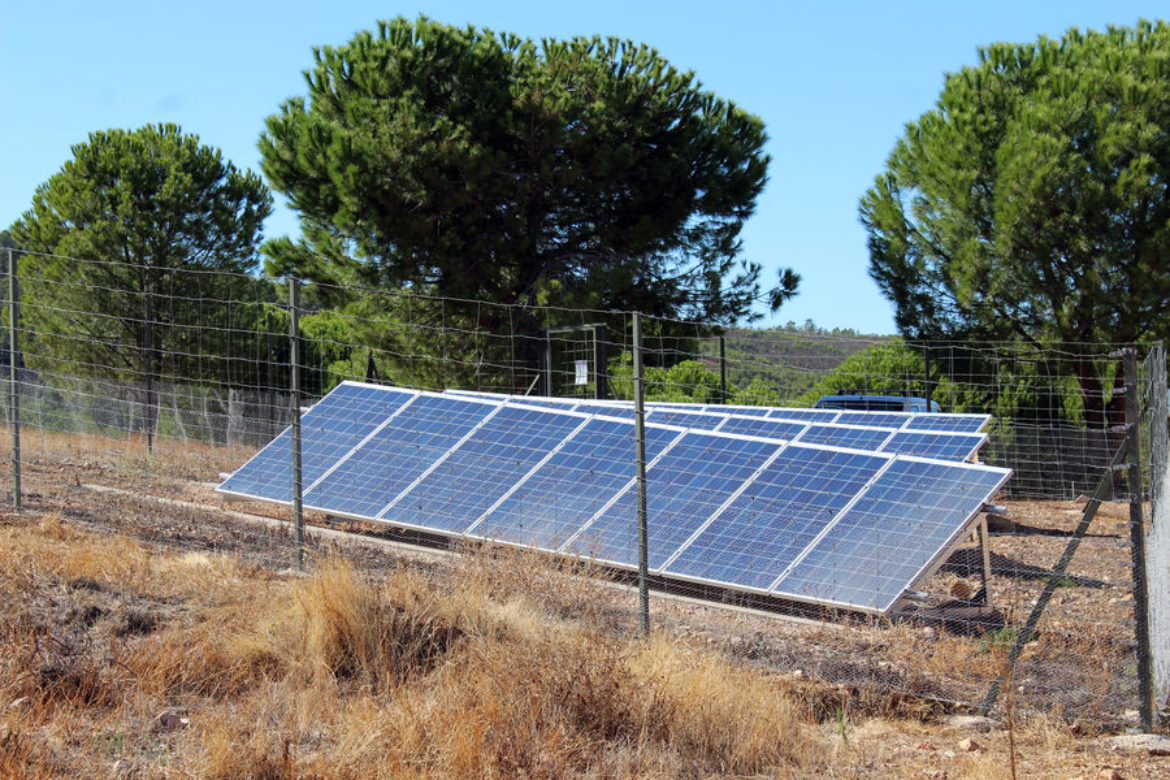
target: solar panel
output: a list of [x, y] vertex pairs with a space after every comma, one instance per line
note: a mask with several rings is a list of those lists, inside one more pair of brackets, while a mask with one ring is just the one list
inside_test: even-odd
[[768, 418], [823, 423], [832, 423], [840, 414], [836, 411], [809, 409], [779, 408], [769, 408], [767, 414]]
[[721, 513], [686, 546], [665, 568], [667, 572], [701, 580], [708, 580], [751, 589], [767, 590], [781, 571], [801, 553], [855, 494], [890, 460], [889, 456], [813, 448], [797, 444], [787, 448]]
[[[761, 417], [788, 420], [942, 432], [977, 433], [990, 421], [990, 415], [974, 413], [920, 413], [827, 409], [662, 402], [645, 402], [646, 410], [661, 409], [683, 412], [702, 412], [730, 415]], [[487, 392], [450, 389], [446, 393], [500, 400], [508, 398], [530, 404], [553, 407], [583, 403], [632, 407], [632, 401], [579, 399], [541, 396], [509, 396]]]
[[582, 403], [574, 406], [573, 410], [579, 412], [589, 414], [596, 414], [622, 418], [632, 420], [635, 415], [635, 409], [631, 406], [609, 405], [597, 403]]
[[[468, 531], [475, 536], [555, 551], [635, 478], [635, 462], [631, 454], [631, 424], [596, 418], [591, 420], [542, 466]], [[668, 444], [680, 435], [679, 431], [658, 427], [646, 427], [646, 456], [648, 461], [657, 457]]]
[[649, 410], [646, 414], [646, 421], [656, 424], [670, 425], [707, 430], [712, 430], [720, 426], [725, 420], [725, 416], [706, 414], [700, 412], [680, 411], [660, 407], [656, 407]]
[[556, 413], [505, 406], [449, 452], [446, 458], [377, 516], [379, 520], [433, 530], [462, 532], [533, 467], [547, 456], [576, 429], [582, 426], [586, 418], [565, 413]]
[[[393, 412], [416, 396], [413, 392], [390, 388], [381, 388], [344, 382], [301, 417], [302, 449], [302, 478], [304, 486], [309, 486], [370, 433]], [[284, 431], [222, 484], [219, 489], [223, 493], [291, 504], [293, 498], [291, 469], [292, 449], [292, 435], [290, 427]]]
[[773, 587], [774, 594], [884, 612], [894, 605], [906, 590], [944, 553], [982, 506], [1008, 478], [1004, 470], [968, 464], [956, 464], [896, 458], [842, 514]]
[[422, 394], [416, 400], [399, 411], [359, 446], [352, 448], [325, 477], [306, 491], [303, 500], [306, 507], [361, 518], [376, 519], [388, 502], [405, 490], [432, 464], [465, 437], [499, 408], [496, 404], [468, 399], [458, 399]]
[[807, 423], [763, 418], [748, 418], [737, 416], [729, 416], [719, 428], [720, 432], [780, 439], [785, 440], [790, 440], [798, 436], [808, 428]]
[[[982, 435], [821, 424], [685, 411], [675, 406], [655, 409], [650, 416], [690, 424], [687, 428], [647, 422], [649, 565], [664, 577], [701, 582], [818, 604], [885, 613], [935, 564], [1010, 473], [1005, 470], [829, 446], [811, 440], [842, 436], [852, 443], [872, 444], [881, 436], [903, 447], [970, 446]], [[310, 509], [407, 526], [453, 537], [468, 536], [567, 554], [590, 556], [614, 566], [634, 568], [638, 554], [632, 420], [612, 416], [616, 407], [596, 402], [538, 405], [504, 399], [428, 393], [344, 382], [304, 416], [306, 469], [305, 505]], [[225, 481], [221, 492], [279, 501], [291, 496], [287, 431]], [[765, 428], [767, 437], [742, 435]], [[720, 431], [699, 430], [714, 421]]]
[[901, 430], [894, 433], [881, 449], [887, 452], [946, 460], [962, 461], [971, 460], [987, 440], [986, 435], [974, 433], [967, 434], [961, 433]]
[[763, 406], [710, 405], [702, 406], [702, 411], [713, 413], [758, 417], [766, 417], [771, 409]]
[[907, 424], [912, 418], [912, 414], [900, 412], [862, 411], [848, 410], [841, 410], [833, 421], [835, 424], [881, 427], [897, 429]]
[[[656, 569], [760, 467], [784, 445], [772, 441], [747, 439], [695, 431], [689, 431], [647, 468], [647, 494], [649, 566]], [[636, 521], [636, 491], [631, 487], [564, 546], [565, 551], [586, 555], [598, 560], [634, 566], [638, 563], [638, 529]]]
[[980, 414], [967, 414], [934, 413], [930, 414], [915, 414], [905, 427], [909, 429], [928, 431], [945, 431], [959, 433], [978, 433], [991, 420], [990, 415]]
[[800, 438], [800, 442], [837, 447], [847, 447], [875, 451], [879, 450], [893, 434], [893, 430], [885, 428], [828, 424], [812, 424]]

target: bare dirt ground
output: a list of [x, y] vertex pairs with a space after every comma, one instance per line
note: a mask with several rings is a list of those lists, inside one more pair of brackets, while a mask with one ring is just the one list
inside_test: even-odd
[[[681, 643], [709, 650], [792, 683], [812, 699], [820, 721], [838, 737], [842, 776], [978, 777], [1007, 775], [1008, 741], [1017, 738], [1021, 777], [1170, 777], [1170, 758], [1110, 749], [1106, 737], [1132, 728], [1136, 704], [1131, 619], [1127, 506], [1108, 505], [1100, 512], [1017, 668], [1013, 670], [988, 731], [955, 725], [951, 717], [972, 714], [993, 680], [1006, 671], [1004, 656], [1080, 518], [1083, 504], [1072, 502], [1010, 503], [1014, 531], [991, 535], [991, 599], [997, 611], [975, 622], [928, 619], [798, 621], [672, 596], [654, 596], [651, 609], [655, 630]], [[27, 438], [23, 468], [25, 508], [21, 515], [5, 513], [3, 524], [20, 524], [30, 517], [51, 517], [78, 529], [127, 537], [161, 553], [226, 553], [263, 572], [287, 572], [292, 562], [291, 529], [264, 525], [242, 515], [288, 520], [288, 509], [250, 502], [227, 504], [213, 491], [220, 475], [246, 460], [248, 450], [165, 444], [149, 457], [137, 441], [113, 441], [99, 449], [87, 438], [38, 435]], [[187, 619], [183, 599], [154, 600], [80, 580], [46, 597], [44, 608], [70, 646], [86, 646], [99, 656], [110, 649], [91, 637], [132, 638]], [[522, 587], [556, 616], [572, 620], [587, 615], [599, 629], [619, 637], [634, 637], [638, 626], [636, 597], [630, 589], [589, 580], [589, 587], [567, 586], [565, 576], [514, 552], [479, 551], [472, 559], [511, 559], [508, 587]], [[310, 536], [305, 553], [309, 568], [336, 549], [374, 580], [389, 578], [404, 568], [416, 569], [441, 589], [469, 559], [443, 551], [398, 545], [393, 531], [310, 516], [311, 523], [355, 534], [351, 542]], [[959, 551], [928, 583], [929, 608], [952, 603], [951, 594], [978, 589], [982, 562], [977, 550]], [[1008, 719], [1029, 725], [1007, 730]]]

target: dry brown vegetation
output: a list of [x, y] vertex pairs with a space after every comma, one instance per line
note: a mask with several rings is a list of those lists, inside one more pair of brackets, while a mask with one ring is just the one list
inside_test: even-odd
[[[0, 515], [0, 777], [701, 777], [714, 776], [1007, 778], [1013, 739], [1019, 777], [1097, 777], [1108, 767], [1128, 778], [1168, 776], [1170, 759], [1110, 752], [1103, 741], [1108, 723], [1018, 708], [1010, 734], [1003, 720], [986, 733], [956, 729], [948, 719], [1002, 669], [1005, 647], [982, 635], [928, 634], [914, 624], [810, 625], [655, 598], [654, 635], [639, 639], [632, 596], [580, 570], [567, 571], [535, 556], [497, 549], [456, 556], [309, 545], [309, 575], [288, 571], [288, 534], [255, 529], [218, 511], [161, 504], [158, 497], [208, 501], [208, 483], [240, 454], [188, 446], [148, 458], [129, 442], [99, 451], [68, 437], [42, 437], [26, 471], [30, 508]], [[1046, 635], [1031, 648], [1009, 690], [1024, 701], [1041, 668], [1091, 669], [1114, 661], [1103, 629]], [[1086, 626], [1091, 593], [1071, 586], [1055, 617]], [[1033, 580], [1010, 580], [999, 587], [1011, 607], [1022, 610], [1039, 587]], [[132, 489], [135, 495], [97, 493], [83, 485], [102, 482]], [[943, 572], [934, 585], [945, 591], [959, 575]], [[1112, 567], [1090, 568], [1087, 577], [1114, 577]]]
[[[336, 556], [324, 558], [310, 577], [274, 573], [227, 555], [156, 551], [127, 537], [82, 531], [57, 516], [7, 516], [0, 527], [0, 609], [0, 777], [174, 776], [219, 777], [721, 776], [1006, 776], [1006, 733], [976, 734], [979, 747], [967, 753], [929, 710], [875, 718], [860, 700], [836, 697], [835, 689], [749, 666], [662, 632], [647, 640], [617, 638], [589, 608], [567, 616], [558, 606], [590, 587], [583, 579], [548, 601], [533, 578], [564, 579], [554, 571], [540, 576], [530, 560], [473, 560], [444, 588], [407, 566], [375, 581]], [[1153, 776], [1162, 766], [1106, 753], [1096, 740], [1077, 738], [1064, 722], [1038, 717], [1020, 726], [1015, 739], [1028, 776], [1069, 776], [1083, 767], [1121, 766], [1125, 776]]]
[[[581, 623], [543, 616], [520, 598], [501, 600], [491, 595], [492, 583], [472, 576], [443, 593], [406, 569], [375, 585], [337, 557], [323, 562], [312, 577], [278, 577], [225, 556], [155, 554], [124, 537], [98, 537], [51, 518], [9, 520], [2, 532], [5, 554], [0, 574], [6, 619], [2, 643], [4, 726], [0, 766], [6, 776], [83, 776], [96, 767], [209, 777], [378, 776], [787, 774], [812, 762], [818, 735], [796, 698], [772, 677], [747, 671], [712, 654], [690, 651], [661, 637], [645, 642], [620, 641]], [[166, 725], [155, 716], [169, 708], [188, 722]]]

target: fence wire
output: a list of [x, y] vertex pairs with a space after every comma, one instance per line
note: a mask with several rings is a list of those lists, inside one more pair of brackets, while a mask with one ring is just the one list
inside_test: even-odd
[[[1005, 656], [1078, 524], [1090, 496], [1126, 438], [1119, 345], [920, 342], [798, 325], [750, 330], [650, 317], [643, 318], [647, 402], [810, 407], [823, 395], [850, 392], [930, 399], [945, 411], [991, 414], [980, 461], [1013, 469], [1014, 476], [1000, 496], [1008, 514], [990, 517], [986, 557], [977, 537], [957, 548], [924, 584], [925, 597], [916, 610], [891, 621], [845, 621], [840, 631], [816, 632], [752, 613], [733, 613], [677, 599], [655, 602], [655, 617], [662, 629], [697, 637], [749, 662], [861, 690], [916, 696], [950, 706], [976, 706], [1005, 668]], [[288, 291], [279, 282], [242, 275], [178, 269], [128, 269], [119, 263], [24, 254], [21, 258], [18, 373], [25, 484], [33, 509], [78, 511], [77, 490], [95, 486], [219, 505], [212, 487], [290, 424]], [[306, 406], [344, 379], [430, 390], [457, 389], [612, 400], [633, 399], [632, 317], [629, 313], [453, 300], [365, 288], [306, 285], [303, 291], [301, 388]], [[1096, 723], [1119, 724], [1136, 705], [1127, 489], [1121, 478], [1098, 514], [1010, 678], [1016, 706]], [[1152, 518], [1149, 570], [1157, 688], [1164, 702], [1170, 675], [1170, 501], [1163, 499], [1167, 459], [1166, 356], [1160, 345], [1146, 354], [1142, 379]], [[763, 608], [758, 600], [694, 586], [681, 594]], [[632, 633], [638, 617], [632, 601], [606, 593]], [[543, 508], [547, 513], [567, 512], [575, 497], [564, 496]], [[255, 505], [246, 510], [285, 518], [285, 508]], [[101, 514], [99, 494], [87, 494], [85, 512]], [[12, 359], [6, 333], [0, 346], [5, 363]], [[660, 479], [657, 490], [677, 488]]]

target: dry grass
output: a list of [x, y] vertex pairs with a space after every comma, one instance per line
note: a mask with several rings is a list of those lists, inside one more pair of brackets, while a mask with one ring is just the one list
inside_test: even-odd
[[[252, 777], [413, 775], [468, 776], [658, 775], [767, 772], [785, 774], [816, 762], [810, 726], [801, 720], [800, 709], [770, 678], [660, 640], [624, 642], [581, 622], [551, 617], [514, 597], [498, 598], [499, 579], [471, 566], [461, 588], [441, 593], [407, 570], [375, 585], [337, 558], [323, 562], [311, 578], [278, 578], [225, 557], [158, 555], [124, 537], [97, 537], [50, 518], [38, 524], [18, 520], [0, 528], [4, 549], [0, 580], [5, 619], [0, 639], [0, 704], [4, 709], [0, 772], [5, 776], [86, 776], [96, 765], [157, 775], [175, 772], [206, 777]], [[156, 715], [171, 707], [190, 724], [161, 726]]]
[[[81, 532], [61, 518], [0, 518], [0, 776], [5, 777], [541, 777], [812, 776], [851, 777], [1003, 777], [1007, 771], [1007, 732], [976, 736], [981, 747], [968, 753], [955, 749], [961, 737], [931, 719], [933, 708], [901, 708], [902, 717], [872, 717], [858, 694], [746, 665], [665, 632], [646, 640], [624, 638], [582, 571], [492, 549], [473, 556], [444, 587], [408, 568], [375, 582], [339, 558], [322, 559], [312, 576], [278, 575], [221, 555], [159, 553], [126, 537]], [[1092, 775], [1105, 765], [1122, 766], [1124, 777], [1153, 777], [1167, 767], [1112, 757], [1053, 717], [1022, 719], [1014, 734], [1022, 777]]]

